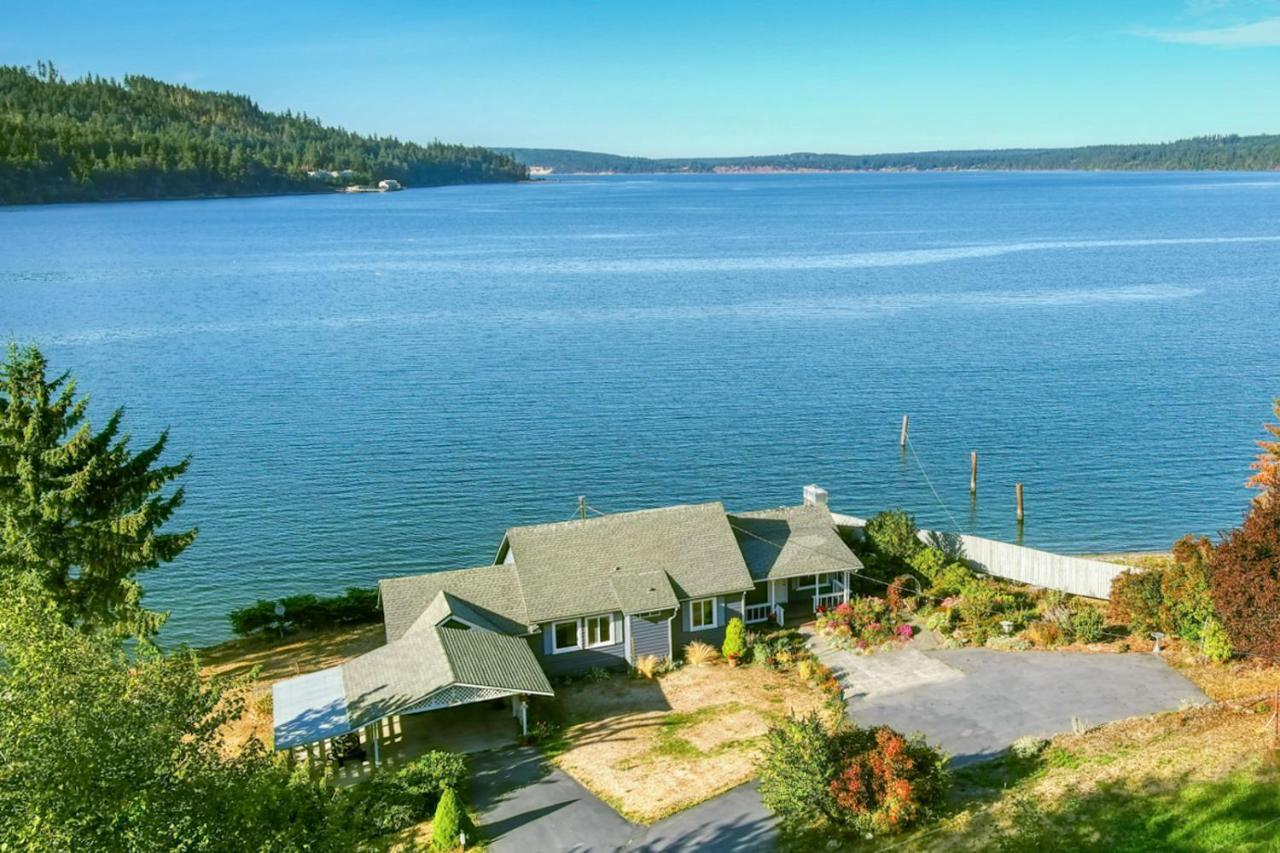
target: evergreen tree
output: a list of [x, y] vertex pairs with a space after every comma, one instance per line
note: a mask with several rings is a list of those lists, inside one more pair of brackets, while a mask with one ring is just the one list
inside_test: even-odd
[[130, 435], [119, 433], [124, 410], [116, 409], [103, 428], [95, 432], [85, 417], [89, 398], [76, 396], [76, 384], [65, 374], [49, 380], [45, 358], [36, 347], [21, 349], [11, 344], [6, 362], [0, 366], [0, 577], [33, 574], [47, 590], [67, 624], [145, 637], [156, 633], [164, 615], [143, 610], [136, 574], [176, 558], [194, 539], [197, 531], [160, 532], [184, 498], [180, 487], [165, 495], [164, 488], [187, 470], [189, 459], [173, 464], [160, 464], [167, 441], [167, 430], [149, 446], [135, 454], [129, 449]]

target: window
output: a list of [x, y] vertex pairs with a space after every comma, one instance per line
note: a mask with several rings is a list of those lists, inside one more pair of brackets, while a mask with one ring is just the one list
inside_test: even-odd
[[584, 620], [586, 639], [586, 647], [590, 648], [599, 646], [610, 645], [614, 642], [613, 637], [613, 620], [611, 615], [589, 617]]
[[690, 626], [692, 630], [702, 630], [717, 627], [716, 616], [716, 603], [714, 598], [690, 601]]
[[580, 635], [579, 631], [580, 625], [578, 619], [555, 623], [552, 627], [552, 653], [557, 653], [574, 650], [581, 648]]

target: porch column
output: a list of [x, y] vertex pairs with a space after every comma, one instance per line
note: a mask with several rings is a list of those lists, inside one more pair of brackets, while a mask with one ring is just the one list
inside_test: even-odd
[[821, 578], [820, 574], [815, 574], [814, 579], [813, 608], [813, 612], [816, 613], [818, 609], [820, 599], [821, 589], [820, 584]]
[[374, 766], [380, 766], [380, 754], [379, 735], [380, 721], [375, 721], [365, 727], [366, 740], [370, 743]]
[[843, 600], [847, 605], [850, 595], [850, 573], [846, 570], [843, 574]]
[[519, 715], [521, 726], [522, 736], [528, 736], [527, 714], [528, 706], [528, 698], [522, 694], [519, 698]]

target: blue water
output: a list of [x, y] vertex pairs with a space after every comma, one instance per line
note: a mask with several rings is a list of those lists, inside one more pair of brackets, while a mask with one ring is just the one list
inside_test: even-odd
[[[193, 455], [181, 523], [200, 526], [200, 539], [177, 562], [144, 576], [149, 605], [173, 610], [166, 639], [207, 643], [227, 636], [224, 612], [253, 598], [371, 583], [381, 577], [490, 562], [505, 526], [571, 517], [579, 494], [604, 511], [718, 498], [739, 509], [797, 502], [805, 482], [826, 485], [837, 508], [861, 514], [900, 504], [927, 524], [1014, 539], [1014, 481], [1026, 483], [1025, 543], [1067, 551], [1164, 548], [1185, 531], [1212, 533], [1237, 522], [1249, 499], [1241, 484], [1280, 382], [1280, 176], [1204, 174], [963, 174], [612, 177], [362, 195], [0, 209], [0, 334], [42, 345], [57, 369], [74, 369], [99, 418], [119, 403], [139, 441], [171, 426], [173, 453]], [[910, 412], [914, 447], [940, 498], [897, 445], [901, 414]], [[980, 495], [968, 498], [968, 452], [980, 451]]]

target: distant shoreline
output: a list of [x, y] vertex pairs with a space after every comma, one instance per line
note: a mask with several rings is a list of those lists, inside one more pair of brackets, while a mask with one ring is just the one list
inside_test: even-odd
[[[144, 202], [212, 201], [221, 200], [306, 196], [384, 194], [382, 190], [351, 192], [345, 187], [317, 187], [269, 192], [245, 193], [205, 194], [178, 196], [66, 199], [31, 202], [10, 202], [0, 199], [0, 211], [29, 207], [43, 207], [82, 204], [130, 204]], [[491, 185], [503, 185], [530, 183], [530, 179], [518, 181], [481, 181], [450, 183], [410, 187], [402, 187], [396, 191], [435, 189], [458, 186]]]

